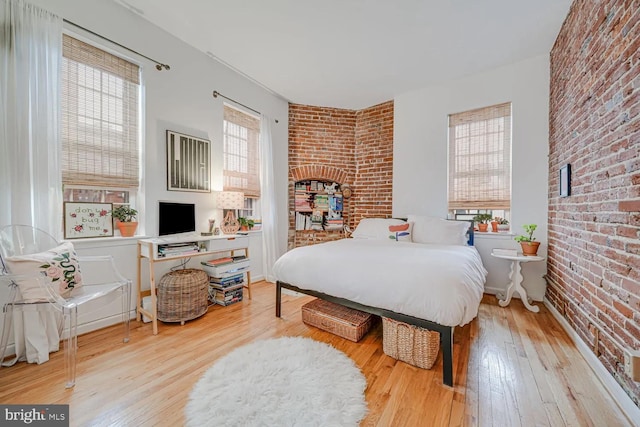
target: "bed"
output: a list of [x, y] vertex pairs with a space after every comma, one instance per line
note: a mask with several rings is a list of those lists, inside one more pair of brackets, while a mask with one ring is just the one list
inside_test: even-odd
[[483, 291], [487, 272], [476, 249], [468, 244], [474, 236], [469, 237], [469, 222], [460, 222], [420, 216], [409, 216], [407, 220], [371, 218], [361, 220], [351, 238], [296, 248], [281, 256], [273, 267], [276, 278], [276, 316], [281, 317], [281, 293], [283, 288], [314, 296], [377, 315], [386, 317], [439, 332], [443, 354], [443, 384], [453, 386], [453, 329], [468, 323], [476, 317]]

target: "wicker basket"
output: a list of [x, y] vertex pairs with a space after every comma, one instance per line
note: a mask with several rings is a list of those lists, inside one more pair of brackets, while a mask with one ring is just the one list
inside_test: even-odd
[[352, 341], [357, 342], [367, 333], [371, 326], [374, 319], [373, 315], [349, 308], [344, 306], [320, 299], [316, 299], [302, 306], [302, 318], [303, 322], [309, 325], [314, 326]]
[[157, 318], [162, 321], [167, 322], [181, 322], [183, 325], [185, 321], [194, 319], [206, 313], [208, 306], [208, 297], [209, 277], [203, 270], [195, 269], [183, 269], [170, 272], [164, 275], [159, 282], [157, 289]]
[[399, 360], [417, 367], [425, 369], [430, 369], [433, 365], [438, 355], [440, 340], [440, 333], [421, 328], [391, 319], [383, 317], [383, 350], [385, 354]]

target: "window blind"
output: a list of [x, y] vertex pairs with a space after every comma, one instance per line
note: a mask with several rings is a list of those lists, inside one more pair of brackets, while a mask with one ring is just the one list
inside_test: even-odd
[[62, 184], [104, 187], [137, 188], [139, 184], [139, 66], [67, 35], [63, 35], [62, 90]]
[[449, 209], [510, 209], [511, 181], [511, 103], [492, 106], [455, 114], [449, 115], [449, 160], [448, 205]]
[[224, 104], [224, 152], [223, 191], [242, 191], [246, 197], [260, 198], [259, 163], [259, 149], [260, 120], [253, 116]]

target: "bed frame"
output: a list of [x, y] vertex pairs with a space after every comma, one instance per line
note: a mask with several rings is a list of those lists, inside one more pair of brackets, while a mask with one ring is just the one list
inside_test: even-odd
[[[276, 317], [281, 317], [281, 290], [284, 288], [297, 292], [313, 296], [351, 308], [376, 315], [385, 317], [440, 333], [440, 344], [443, 354], [443, 384], [453, 387], [453, 335], [454, 327], [446, 326], [427, 320], [411, 316], [380, 308], [365, 305], [349, 300], [329, 295], [312, 290], [302, 289], [288, 283], [276, 281]], [[469, 246], [474, 246], [474, 220], [458, 220], [469, 222], [469, 227], [467, 233], [467, 242]], [[401, 219], [406, 221], [406, 218], [398, 218]]]
[[443, 354], [443, 383], [448, 386], [453, 386], [453, 327], [443, 325], [430, 321], [410, 316], [384, 309], [365, 305], [349, 300], [329, 295], [312, 290], [302, 289], [288, 283], [276, 281], [276, 317], [281, 317], [281, 290], [284, 288], [297, 292], [313, 296], [351, 308], [413, 325], [440, 333], [440, 344]]

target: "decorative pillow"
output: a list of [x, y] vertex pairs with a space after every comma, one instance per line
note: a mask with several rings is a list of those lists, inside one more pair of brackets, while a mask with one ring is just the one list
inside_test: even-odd
[[398, 219], [374, 218], [362, 218], [352, 234], [353, 239], [354, 238], [385, 240], [389, 238], [389, 226], [405, 224], [405, 221]]
[[412, 238], [411, 234], [412, 228], [412, 223], [407, 222], [397, 225], [389, 225], [388, 227], [389, 233], [388, 238], [397, 241], [401, 241], [412, 242]]
[[469, 223], [465, 221], [456, 221], [427, 216], [409, 215], [407, 221], [413, 222], [412, 241], [418, 243], [446, 244], [449, 245], [461, 245], [466, 246], [468, 241], [466, 234], [469, 227]]
[[[83, 285], [77, 257], [71, 242], [66, 242], [54, 248], [44, 252], [26, 255], [16, 256], [6, 258], [7, 267], [10, 273], [19, 275], [26, 274], [30, 275], [41, 273], [49, 277], [56, 290], [61, 296], [65, 296], [74, 289]], [[28, 302], [46, 301], [49, 299], [46, 290], [41, 288], [37, 280], [21, 280], [17, 282], [23, 299]]]

